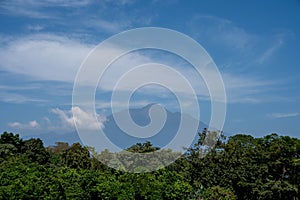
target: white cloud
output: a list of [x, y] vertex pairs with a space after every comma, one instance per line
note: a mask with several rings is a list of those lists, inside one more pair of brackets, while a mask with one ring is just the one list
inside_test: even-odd
[[[136, 66], [146, 63], [156, 62], [157, 63], [162, 63], [175, 69], [189, 81], [198, 96], [202, 99], [209, 100], [210, 96], [207, 84], [210, 84], [209, 87], [217, 89], [223, 83], [217, 83], [217, 82], [213, 74], [210, 70], [205, 71], [206, 78], [208, 81], [206, 84], [204, 80], [192, 66], [188, 66], [179, 62], [176, 60], [156, 60], [150, 57], [136, 53], [134, 53], [120, 59], [111, 65], [109, 69], [105, 73], [101, 80], [99, 87], [104, 90], [113, 91], [115, 84], [119, 81], [120, 77], [128, 72]], [[238, 74], [227, 72], [221, 74], [226, 92], [227, 96], [227, 101], [231, 103], [256, 103], [268, 100], [260, 95], [268, 91], [269, 89], [274, 87], [277, 83], [273, 81], [268, 81], [261, 79], [258, 77], [253, 77], [243, 74]], [[173, 92], [190, 94], [181, 84], [177, 79], [161, 71], [157, 71], [154, 75], [156, 79], [163, 79], [167, 82], [171, 82], [175, 89]], [[137, 82], [143, 82], [143, 80], [147, 80], [151, 74], [147, 73], [140, 73], [133, 78], [128, 80], [125, 84], [121, 84], [118, 90], [122, 91], [126, 91], [126, 89], [132, 87]], [[161, 87], [154, 86], [143, 90], [148, 95], [157, 95], [161, 98], [167, 91]], [[216, 100], [220, 99], [222, 97], [216, 96]]]
[[13, 122], [8, 124], [10, 127], [18, 129], [35, 129], [40, 128], [40, 124], [35, 120], [31, 121], [27, 122], [29, 123], [23, 123], [25, 124], [18, 122]]
[[84, 26], [94, 29], [97, 31], [101, 32], [104, 31], [110, 33], [117, 33], [121, 31], [126, 29], [130, 24], [130, 22], [125, 20], [126, 19], [121, 19], [117, 21], [110, 21], [98, 18], [92, 18], [88, 19], [84, 19], [84, 22], [81, 23], [85, 25]]
[[34, 98], [20, 94], [17, 93], [5, 92], [0, 91], [0, 101], [10, 103], [22, 103], [31, 102], [40, 103], [47, 102], [48, 100], [36, 98]]
[[76, 126], [82, 129], [96, 130], [100, 128], [100, 129], [104, 128], [104, 123], [107, 119], [103, 116], [98, 115], [100, 114], [95, 114], [92, 112], [88, 112], [83, 110], [79, 107], [72, 107], [72, 109], [70, 110], [63, 110], [56, 108], [51, 110], [51, 112], [55, 114], [59, 117], [61, 125], [61, 128], [67, 129], [74, 128], [76, 123]]
[[36, 122], [38, 121], [30, 121], [29, 124], [30, 127], [38, 127], [40, 125]]
[[[0, 38], [3, 42], [0, 52], [0, 58], [1, 60], [0, 69], [16, 73], [24, 74], [31, 77], [42, 80], [52, 80], [72, 83], [81, 64], [92, 48], [92, 45], [84, 43], [80, 41], [61, 36], [46, 34], [37, 34], [14, 39]], [[165, 57], [158, 59], [150, 55], [133, 52], [116, 60], [105, 73], [100, 82], [99, 88], [106, 91], [112, 91], [119, 78], [131, 69], [136, 66], [147, 63], [161, 63], [172, 67], [184, 75], [191, 83], [194, 87], [197, 94], [203, 96], [210, 97], [207, 88], [202, 78], [196, 74], [192, 67], [172, 59], [163, 60]], [[260, 92], [265, 92], [269, 85], [274, 83], [270, 83], [245, 75], [238, 75], [233, 72], [231, 73], [228, 72], [221, 74], [225, 84], [229, 102], [261, 102], [258, 98]], [[160, 77], [174, 84], [177, 92], [185, 92], [179, 82], [175, 81], [173, 77], [157, 71], [156, 78]], [[26, 99], [17, 95], [1, 95], [2, 101], [34, 101], [37, 99], [28, 98]], [[115, 46], [111, 46], [104, 51], [107, 59], [109, 56], [120, 52], [121, 47]], [[98, 74], [93, 71], [86, 76], [86, 80], [81, 80], [82, 82], [91, 85], [91, 80], [98, 79]], [[128, 83], [130, 85], [147, 78], [150, 74], [141, 73]], [[147, 92], [159, 94], [164, 93], [156, 88], [155, 90], [148, 90]], [[126, 90], [126, 85], [119, 87], [119, 90]], [[206, 79], [213, 79], [213, 77], [208, 77], [210, 73], [208, 71]], [[102, 63], [94, 63], [98, 65], [105, 65]], [[212, 80], [210, 84], [216, 84]]]
[[[45, 0], [41, 1], [37, 0], [5, 0], [0, 3], [0, 14], [27, 17], [25, 18], [41, 19], [45, 20], [45, 27], [41, 27], [37, 25], [28, 27], [32, 30], [38, 31], [42, 28], [56, 26], [64, 27], [64, 29], [72, 33], [87, 34], [93, 29], [99, 33], [116, 33], [129, 27], [144, 25], [142, 26], [148, 25], [153, 17], [145, 14], [145, 13], [138, 14], [134, 13], [130, 14], [125, 6], [133, 3], [136, 0], [105, 0], [101, 1], [83, 0]], [[81, 9], [87, 7], [92, 8], [96, 7], [96, 11], [89, 15], [86, 15], [86, 9]], [[66, 15], [65, 9], [61, 9], [66, 7], [68, 14]], [[74, 20], [75, 16], [77, 20]], [[49, 22], [46, 20], [52, 20]]]
[[295, 117], [300, 116], [300, 113], [299, 112], [296, 112], [292, 113], [272, 113], [267, 115], [267, 117], [272, 118], [284, 118]]
[[86, 6], [92, 1], [88, 0], [45, 0], [41, 1], [37, 0], [8, 0], [10, 1], [5, 1], [1, 2], [0, 6], [1, 10], [0, 11], [3, 13], [14, 15], [19, 15], [32, 18], [56, 18], [56, 16], [50, 13], [46, 13], [44, 9], [42, 8], [51, 7], [79, 7]]
[[[5, 1], [0, 4], [0, 13], [11, 15], [22, 16], [29, 18], [43, 19], [47, 20], [51, 20], [50, 27], [55, 23], [60, 26], [65, 26], [69, 31], [74, 23], [67, 19], [66, 18], [75, 16], [79, 18], [74, 21], [81, 26], [75, 26], [75, 31], [79, 31], [82, 35], [82, 32], [88, 32], [87, 29], [94, 29], [100, 32], [116, 33], [131, 25], [131, 21], [133, 20], [138, 22], [146, 17], [141, 18], [137, 18], [129, 19], [127, 12], [121, 11], [124, 6], [134, 2], [131, 0], [122, 0], [112, 1], [108, 0], [102, 1], [97, 2], [89, 0], [45, 0], [41, 1], [37, 0], [12, 0], [8, 1]], [[82, 8], [89, 6], [93, 6], [96, 5], [99, 10], [96, 17], [93, 15], [86, 15]], [[27, 27], [30, 30], [39, 31], [45, 28], [39, 25], [31, 25]], [[68, 14], [66, 17], [65, 11], [54, 12], [53, 9], [45, 9], [50, 7], [51, 8], [68, 8]], [[117, 16], [116, 21], [111, 19]], [[106, 17], [112, 15], [114, 17]], [[116, 15], [114, 14], [119, 13]]]
[[51, 112], [57, 115], [60, 120], [61, 125], [63, 126], [61, 127], [68, 128], [74, 128], [75, 126], [74, 118], [72, 116], [72, 112], [70, 111], [64, 111], [57, 108], [53, 109], [51, 109]]
[[106, 2], [110, 2], [116, 5], [121, 6], [122, 6], [134, 3], [136, 1], [134, 0], [106, 0]]
[[[130, 103], [130, 107], [135, 108], [137, 108], [149, 105], [149, 104], [153, 103], [153, 102], [146, 100], [142, 100], [140, 101], [131, 101]], [[97, 100], [95, 105], [97, 109], [102, 109], [100, 110], [111, 108], [111, 101], [101, 101], [97, 102]], [[113, 104], [114, 108], [118, 108], [119, 111], [119, 108], [123, 108], [127, 107], [127, 103], [124, 101], [114, 101]]]
[[40, 123], [36, 120], [29, 121], [28, 123], [14, 122], [8, 123], [8, 126], [15, 129], [30, 129], [30, 130], [43, 128], [43, 130], [55, 131], [60, 130], [75, 130], [75, 121], [77, 127], [81, 129], [94, 130], [104, 129], [104, 122], [106, 121], [106, 117], [98, 114], [94, 114], [93, 112], [88, 112], [78, 107], [74, 107], [69, 110], [62, 110], [58, 108], [52, 109], [51, 110], [52, 113], [55, 114], [58, 119], [54, 118], [53, 117], [51, 121], [48, 117], [43, 117], [40, 121]]
[[46, 0], [42, 1], [36, 0], [35, 1], [40, 3], [41, 5], [45, 7], [54, 6], [73, 7], [82, 6], [86, 6], [91, 3], [91, 0]]
[[37, 32], [42, 30], [45, 28], [43, 26], [39, 25], [29, 25], [28, 24], [27, 29], [33, 31], [37, 31]]
[[21, 86], [7, 85], [0, 85], [0, 89], [3, 90], [29, 90], [38, 89], [39, 87], [32, 85]]
[[16, 73], [24, 74], [42, 80], [46, 80], [67, 81], [72, 82], [81, 63], [91, 49], [91, 45], [81, 43], [80, 41], [73, 40], [66, 37], [47, 34], [37, 34], [14, 39], [1, 45], [0, 54], [1, 64], [0, 69]]
[[45, 124], [49, 124], [47, 125], [51, 124], [51, 122], [49, 118], [47, 117], [43, 117], [43, 120], [47, 123]]

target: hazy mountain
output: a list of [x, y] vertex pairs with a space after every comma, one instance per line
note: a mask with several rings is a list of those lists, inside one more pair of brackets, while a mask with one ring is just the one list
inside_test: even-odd
[[[128, 135], [119, 128], [114, 119], [113, 115], [107, 116], [106, 122], [104, 123], [104, 127], [103, 131], [110, 140], [118, 146], [122, 148], [127, 148], [136, 143], [139, 142], [151, 141], [154, 145], [160, 147], [166, 145], [174, 137], [177, 132], [180, 122], [181, 115], [178, 111], [174, 113], [166, 110], [166, 122], [163, 128], [155, 135], [151, 137], [142, 139], [138, 138]], [[42, 139], [45, 146], [53, 145], [57, 142], [67, 142], [71, 144], [75, 142], [81, 142], [81, 141], [76, 131], [72, 132], [66, 133], [60, 133], [50, 132], [42, 134], [23, 137], [26, 139], [33, 137]], [[149, 110], [152, 105], [152, 103], [142, 108], [130, 109], [129, 112], [132, 118], [135, 123], [141, 126], [145, 126], [150, 123]], [[196, 122], [199, 124], [198, 131], [202, 131], [203, 128], [208, 126], [202, 122]], [[190, 116], [184, 113], [184, 118], [191, 121], [196, 120]], [[114, 114], [116, 115], [123, 115], [126, 110]], [[198, 135], [195, 133], [186, 133], [189, 134], [193, 134]]]
[[[155, 135], [151, 137], [143, 139], [133, 137], [128, 135], [121, 130], [116, 123], [112, 115], [108, 116], [105, 125], [104, 131], [109, 139], [118, 146], [124, 148], [130, 147], [133, 144], [140, 142], [150, 141], [156, 146], [160, 147], [165, 145], [170, 142], [170, 141], [176, 134], [179, 127], [181, 115], [178, 111], [174, 113], [166, 110], [167, 117], [166, 118], [166, 122], [163, 128]], [[151, 104], [142, 108], [134, 109], [130, 109], [129, 111], [134, 122], [141, 126], [145, 126], [150, 123], [149, 110], [152, 105]], [[209, 127], [201, 121], [199, 121], [198, 131], [202, 131], [203, 127]], [[190, 121], [195, 121], [196, 119], [184, 113], [184, 118]], [[122, 111], [114, 115], [121, 115], [126, 111]], [[186, 133], [189, 134], [193, 134], [198, 135], [195, 133]]]

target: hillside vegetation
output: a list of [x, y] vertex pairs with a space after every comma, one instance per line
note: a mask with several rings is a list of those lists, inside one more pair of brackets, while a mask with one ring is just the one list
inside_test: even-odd
[[[42, 141], [38, 139], [23, 140], [18, 134], [4, 132], [0, 138], [0, 199], [107, 199], [111, 200], [132, 199], [144, 200], [149, 199], [157, 200], [162, 199], [232, 200], [236, 199], [243, 200], [248, 199], [273, 200], [300, 200], [300, 139], [271, 134], [261, 138], [255, 138], [249, 135], [239, 134], [228, 138], [222, 137], [206, 156], [203, 156], [203, 137], [209, 132], [205, 129], [199, 136], [198, 143], [188, 150], [186, 154], [167, 167], [151, 172], [147, 172], [147, 168], [140, 171], [145, 173], [129, 173], [110, 168], [103, 164], [90, 154], [93, 150], [78, 143], [70, 145], [62, 142], [57, 142], [55, 146], [45, 148]], [[143, 144], [136, 144], [130, 147], [128, 151], [141, 153], [154, 151], [158, 149], [148, 142]], [[155, 159], [150, 162], [163, 162]], [[169, 152], [170, 156], [177, 153]], [[129, 163], [120, 163], [127, 166]], [[107, 155], [111, 154], [107, 151]]]

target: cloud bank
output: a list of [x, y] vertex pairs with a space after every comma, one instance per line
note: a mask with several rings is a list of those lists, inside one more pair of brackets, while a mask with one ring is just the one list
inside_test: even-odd
[[35, 120], [31, 121], [30, 121], [27, 123], [13, 122], [8, 124], [8, 126], [9, 126], [16, 129], [35, 129], [40, 128], [40, 124]]
[[43, 130], [47, 130], [51, 131], [56, 130], [75, 130], [76, 126], [82, 129], [91, 130], [98, 130], [104, 128], [104, 124], [106, 120], [106, 117], [101, 115], [90, 112], [85, 111], [79, 107], [73, 107], [69, 110], [62, 110], [58, 108], [54, 108], [49, 111], [54, 114], [59, 120], [50, 120], [50, 118], [46, 116], [39, 120], [39, 122], [36, 120], [29, 121], [28, 123], [14, 122], [8, 123], [8, 126], [15, 129], [25, 129], [29, 130], [36, 129], [43, 127]]

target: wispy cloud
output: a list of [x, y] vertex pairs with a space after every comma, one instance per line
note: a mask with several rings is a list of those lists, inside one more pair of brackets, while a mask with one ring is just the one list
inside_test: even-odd
[[0, 101], [8, 103], [17, 103], [15, 104], [31, 102], [32, 103], [41, 103], [48, 102], [48, 100], [44, 99], [37, 98], [31, 97], [30, 97], [27, 95], [25, 95], [17, 93], [5, 92], [1, 91], [0, 94]]
[[132, 4], [137, 0], [106, 0], [106, 2], [108, 2], [112, 3], [116, 5], [122, 6]]
[[19, 15], [31, 18], [58, 18], [52, 13], [46, 12], [44, 8], [51, 7], [79, 7], [86, 6], [92, 1], [88, 0], [46, 0], [42, 1], [36, 0], [5, 0], [1, 2], [0, 7], [0, 12], [3, 13], [13, 15]]
[[271, 46], [264, 51], [257, 59], [256, 61], [260, 64], [264, 63], [267, 60], [283, 45], [283, 40], [280, 38], [271, 45], [273, 46]]
[[12, 85], [0, 85], [0, 89], [3, 90], [15, 91], [22, 90], [30, 90], [37, 89], [40, 87], [33, 85], [22, 86]]
[[[1, 44], [0, 54], [1, 64], [0, 69], [14, 73], [23, 74], [41, 80], [51, 80], [72, 83], [81, 64], [93, 46], [76, 39], [71, 39], [67, 37], [49, 34], [36, 34], [14, 39], [8, 42], [4, 38], [5, 44]], [[144, 53], [142, 54], [135, 52], [120, 58], [111, 65], [102, 78], [99, 88], [108, 91], [112, 91], [119, 78], [136, 66], [147, 63], [161, 63], [175, 68], [187, 78], [195, 88], [198, 95], [210, 97], [205, 83], [195, 72], [195, 70], [191, 70], [192, 67], [171, 58], [165, 60]], [[228, 96], [228, 102], [237, 102], [254, 103], [261, 102], [260, 94], [266, 92], [270, 86], [274, 87], [274, 82], [260, 80], [258, 77], [253, 77], [242, 74], [237, 74], [233, 72], [227, 72], [221, 74], [223, 78]], [[37, 101], [37, 99], [31, 98], [26, 98], [19, 94], [13, 95], [10, 91], [9, 95], [5, 94], [1, 95], [3, 101], [14, 101], [18, 102], [31, 101]], [[175, 84], [176, 91], [186, 92], [178, 82], [173, 82], [174, 77], [166, 76], [162, 73], [157, 73], [157, 76], [162, 76], [161, 79], [166, 79]], [[142, 81], [150, 75], [142, 73], [127, 84], [133, 84], [138, 81]], [[119, 52], [118, 46], [105, 52], [109, 55], [112, 52]], [[151, 90], [147, 92], [155, 92], [159, 94], [164, 94], [159, 90]], [[119, 90], [126, 90], [126, 85], [119, 88]], [[87, 77], [94, 77], [94, 73]], [[101, 66], [101, 63], [96, 64]]]
[[81, 23], [85, 25], [83, 26], [96, 30], [94, 31], [102, 32], [102, 31], [110, 33], [117, 33], [123, 30], [124, 30], [131, 25], [130, 21], [126, 21], [125, 19], [117, 20], [119, 21], [114, 21], [97, 18], [91, 18], [87, 19], [84, 19]]
[[275, 53], [283, 46], [284, 42], [288, 39], [291, 34], [290, 31], [284, 30], [280, 32], [264, 35], [249, 31], [243, 27], [237, 25], [233, 22], [227, 19], [221, 18], [215, 16], [207, 15], [196, 15], [189, 23], [189, 28], [191, 29], [192, 35], [198, 39], [202, 43], [207, 44], [212, 47], [216, 47], [232, 61], [229, 62], [233, 63], [235, 68], [238, 66], [249, 66], [253, 67], [254, 64], [259, 66], [263, 64], [267, 61], [272, 58]]
[[[278, 99], [279, 98], [275, 98], [273, 95], [267, 94], [271, 92], [275, 85], [279, 86], [281, 84], [280, 81], [264, 80], [263, 78], [250, 76], [238, 74], [230, 73], [223, 73], [222, 75], [224, 82], [226, 90], [227, 97], [228, 99], [227, 103], [257, 103], [277, 101]], [[268, 96], [264, 95], [266, 94], [270, 95]]]
[[[102, 78], [99, 87], [105, 90], [113, 91], [115, 85], [121, 76], [132, 70], [134, 66], [138, 66], [147, 63], [161, 63], [170, 66], [188, 80], [194, 89], [199, 99], [210, 100], [210, 96], [208, 86], [218, 88], [218, 84], [223, 84], [212, 81], [209, 86], [192, 66], [174, 59], [170, 58], [166, 60], [159, 58], [152, 57], [144, 53], [143, 55], [137, 53], [133, 53], [114, 62], [106, 72]], [[240, 74], [233, 72], [221, 73], [227, 95], [227, 102], [232, 103], [257, 103], [275, 100], [274, 96], [268, 98], [264, 95], [274, 88], [274, 85], [280, 85], [280, 81], [265, 80], [261, 77], [253, 76], [245, 74]], [[160, 79], [172, 83], [173, 91], [169, 91], [164, 88], [156, 86], [152, 87], [144, 88], [145, 95], [157, 95], [160, 99], [165, 94], [171, 95], [167, 92], [178, 93], [186, 93], [191, 94], [182, 85], [179, 81], [174, 81], [174, 76], [169, 76], [162, 71], [158, 70], [153, 79]], [[151, 74], [142, 72], [134, 76], [136, 78], [128, 79], [127, 85], [122, 85], [117, 89], [126, 91], [126, 89], [134, 86], [136, 82], [143, 82], [143, 80], [147, 80]], [[209, 71], [206, 71], [206, 79], [214, 80], [213, 73]]]
[[284, 118], [295, 117], [300, 116], [300, 112], [295, 112], [293, 113], [272, 113], [267, 115], [267, 117], [272, 118]]
[[[2, 61], [0, 65], [0, 69], [14, 73], [24, 74], [30, 77], [33, 77], [39, 80], [50, 80], [67, 82], [72, 83], [82, 62], [94, 46], [79, 39], [59, 35], [49, 34], [36, 34], [15, 38], [7, 37], [0, 37], [1, 41], [0, 58]], [[256, 103], [267, 100], [260, 98], [260, 94], [267, 92], [271, 85], [277, 85], [273, 82], [260, 80], [258, 77], [254, 77], [244, 74], [238, 74], [231, 70], [221, 74], [223, 78], [228, 96], [228, 102], [233, 102]], [[101, 82], [100, 89], [111, 90], [119, 78], [133, 67], [141, 64], [153, 62], [161, 63], [162, 59], [154, 59], [150, 56], [138, 53], [133, 53], [119, 59], [113, 64], [116, 67], [107, 71]], [[243, 29], [235, 27], [230, 21], [208, 16], [204, 16], [205, 19], [216, 21], [215, 26], [219, 27], [221, 36], [224, 44], [231, 45], [236, 49], [243, 48], [247, 48], [258, 38], [245, 32]], [[183, 69], [182, 72], [196, 87], [198, 94], [203, 96], [209, 97], [208, 91], [204, 82], [194, 75], [194, 71], [190, 70], [181, 63], [171, 59], [168, 61], [163, 61], [163, 64]], [[18, 102], [31, 101], [35, 101], [38, 99], [30, 98], [26, 98], [16, 95], [10, 94], [2, 97], [2, 101], [14, 101]], [[271, 56], [282, 44], [281, 36], [278, 36], [278, 44], [271, 48], [261, 57], [259, 62], [263, 62]], [[98, 26], [109, 26], [105, 28], [110, 30], [115, 31], [119, 29], [118, 25], [111, 26], [104, 21]], [[143, 80], [147, 74], [141, 74], [131, 81]], [[119, 51], [118, 47], [111, 49], [107, 49], [107, 55], [112, 51]], [[173, 79], [173, 77], [166, 77], [161, 73], [157, 73], [157, 76], [164, 76], [165, 79]], [[180, 84], [176, 88], [181, 89]]]
[[41, 19], [46, 18], [50, 18], [51, 16], [47, 14], [42, 12], [40, 9], [41, 8], [43, 4], [38, 3], [43, 1], [39, 1], [25, 0], [26, 1], [18, 0], [13, 0], [11, 1], [2, 1], [0, 5], [0, 12], [3, 14], [15, 15], [19, 16], [23, 16], [31, 18], [36, 18]]
[[216, 45], [220, 45], [228, 47], [239, 50], [243, 50], [251, 46], [253, 42], [257, 39], [256, 36], [248, 33], [242, 28], [235, 25], [232, 21], [214, 16], [210, 15], [196, 15], [189, 23], [189, 28], [191, 28], [193, 35], [197, 37], [201, 41], [207, 40], [211, 43]]
[[[40, 20], [38, 25], [33, 25], [27, 26], [27, 30], [36, 31], [48, 31], [47, 28], [50, 28], [50, 32], [52, 32], [54, 26], [64, 27], [60, 31], [65, 33], [69, 32], [69, 34], [83, 34], [88, 35], [91, 37], [96, 37], [94, 32], [105, 34], [117, 33], [130, 27], [148, 25], [152, 20], [153, 16], [146, 13], [142, 13], [136, 10], [134, 13], [128, 12], [127, 7], [132, 5], [136, 0], [105, 0], [101, 1], [81, 0], [47, 0], [43, 1], [35, 0], [4, 0], [0, 5], [0, 13], [5, 15], [20, 16], [31, 19]], [[91, 14], [86, 15], [86, 11]], [[43, 23], [43, 27], [39, 25]]]
[[[134, 101], [130, 102], [130, 107], [133, 108], [137, 108], [145, 106], [150, 104], [152, 103], [154, 103], [149, 100], [143, 100], [139, 101]], [[95, 105], [97, 109], [101, 109], [102, 110], [106, 109], [111, 108], [112, 101], [96, 101], [95, 104], [97, 105]], [[113, 104], [114, 108], [117, 108], [117, 110], [121, 110], [118, 108], [125, 108], [127, 107], [127, 103], [123, 101], [114, 101]]]
[[36, 25], [28, 25], [27, 28], [28, 30], [33, 31], [37, 31], [38, 32], [44, 29], [44, 26], [42, 26], [38, 24]]
[[73, 40], [66, 37], [48, 34], [39, 34], [35, 35], [31, 35], [15, 39], [1, 45], [0, 56], [1, 61], [0, 69], [15, 73], [23, 74], [43, 80], [73, 81], [77, 71], [81, 63], [92, 47], [90, 44], [84, 44], [77, 40]]

